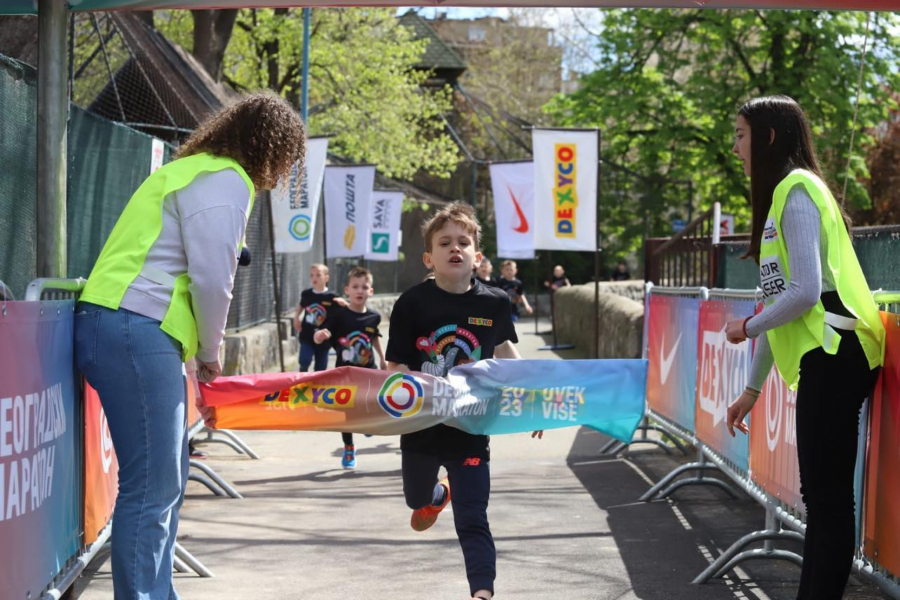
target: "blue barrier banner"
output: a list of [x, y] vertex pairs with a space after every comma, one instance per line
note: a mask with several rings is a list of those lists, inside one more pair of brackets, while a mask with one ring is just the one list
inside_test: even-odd
[[40, 598], [40, 593], [78, 549], [80, 529], [80, 477], [76, 463], [78, 441], [75, 424], [76, 399], [73, 360], [73, 301], [0, 303], [0, 541], [0, 599]]
[[728, 407], [738, 398], [746, 386], [752, 358], [752, 344], [749, 339], [739, 344], [731, 344], [726, 340], [725, 326], [728, 321], [753, 315], [756, 307], [755, 300], [713, 300], [701, 302], [699, 320], [697, 391], [696, 416], [696, 435], [699, 440], [745, 471], [749, 470], [749, 444], [747, 435], [739, 434], [732, 438], [728, 432], [725, 421]]
[[647, 399], [649, 408], [691, 432], [695, 426], [695, 409], [697, 388], [698, 336], [700, 298], [672, 296], [651, 293], [647, 301], [649, 305], [649, 321], [646, 321], [649, 367], [647, 389]]
[[233, 429], [320, 430], [385, 435], [409, 434], [441, 423], [475, 434], [500, 434], [585, 425], [629, 442], [644, 413], [647, 361], [638, 359], [608, 360], [487, 360], [456, 366], [445, 379], [421, 373], [402, 373], [352, 367], [342, 367], [314, 373], [273, 373], [219, 378], [210, 384], [200, 385], [202, 401], [216, 409], [217, 428]]

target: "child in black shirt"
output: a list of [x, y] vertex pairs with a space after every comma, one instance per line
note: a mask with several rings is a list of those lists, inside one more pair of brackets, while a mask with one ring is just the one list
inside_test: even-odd
[[[324, 323], [330, 311], [339, 306], [346, 306], [346, 301], [339, 297], [337, 293], [327, 289], [327, 284], [329, 280], [329, 271], [327, 266], [323, 264], [313, 264], [310, 269], [310, 280], [312, 287], [302, 291], [300, 301], [296, 309], [293, 322], [295, 330], [299, 331], [300, 344], [299, 359], [299, 372], [307, 372], [314, 359], [314, 371], [321, 371], [328, 368], [328, 345], [317, 345], [314, 341], [315, 330]], [[301, 322], [301, 312], [303, 317]]]
[[507, 293], [509, 301], [512, 307], [512, 321], [517, 322], [519, 317], [518, 305], [522, 304], [529, 315], [533, 313], [533, 310], [524, 294], [524, 287], [522, 281], [516, 278], [517, 268], [515, 261], [507, 260], [501, 264], [501, 277], [498, 281], [499, 287]]
[[[434, 277], [415, 286], [401, 295], [393, 309], [387, 353], [389, 369], [406, 372], [419, 371], [443, 377], [453, 366], [489, 358], [519, 358], [508, 298], [502, 290], [485, 286], [472, 277], [473, 270], [482, 259], [479, 249], [480, 228], [471, 206], [455, 203], [435, 214], [423, 227], [426, 251], [423, 258], [426, 267], [434, 270]], [[401, 436], [403, 489], [407, 504], [412, 509], [411, 526], [419, 532], [431, 527], [450, 500], [453, 488], [454, 521], [464, 556], [471, 597], [492, 599], [496, 572], [496, 553], [486, 514], [490, 490], [489, 440], [487, 436], [469, 434], [448, 426], [438, 425], [422, 431]], [[448, 477], [437, 481], [440, 466], [446, 467]]]
[[[336, 366], [356, 366], [368, 368], [376, 368], [374, 353], [378, 353], [380, 369], [386, 369], [385, 359], [380, 340], [379, 327], [382, 315], [366, 308], [367, 299], [374, 293], [372, 285], [373, 279], [371, 274], [366, 268], [356, 267], [350, 271], [344, 293], [349, 297], [349, 305], [332, 311], [320, 329], [314, 333], [315, 344], [321, 344], [327, 348], [326, 341], [330, 340], [337, 353]], [[356, 452], [352, 433], [342, 433], [344, 448], [342, 463], [343, 468], [356, 468]]]
[[475, 278], [484, 285], [492, 287], [498, 287], [498, 283], [496, 278], [492, 274], [493, 269], [491, 261], [485, 257], [477, 268]]
[[550, 289], [551, 294], [560, 288], [571, 286], [571, 283], [565, 275], [565, 271], [562, 265], [555, 265], [552, 276], [549, 280], [544, 282], [545, 287]]

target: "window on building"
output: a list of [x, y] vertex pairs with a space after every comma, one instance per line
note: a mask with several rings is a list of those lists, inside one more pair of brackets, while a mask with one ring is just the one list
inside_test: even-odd
[[481, 42], [485, 41], [486, 37], [486, 32], [484, 28], [480, 26], [474, 25], [469, 27], [468, 32], [468, 40], [471, 42]]

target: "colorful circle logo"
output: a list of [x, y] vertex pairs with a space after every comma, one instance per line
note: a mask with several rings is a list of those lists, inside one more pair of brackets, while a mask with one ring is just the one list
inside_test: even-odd
[[293, 238], [299, 241], [305, 241], [310, 238], [311, 228], [311, 220], [309, 216], [300, 214], [292, 218], [289, 224], [289, 232]]
[[378, 394], [378, 403], [385, 412], [395, 418], [404, 418], [413, 416], [419, 413], [424, 403], [424, 390], [420, 381], [410, 375], [403, 373], [395, 373], [386, 380]]

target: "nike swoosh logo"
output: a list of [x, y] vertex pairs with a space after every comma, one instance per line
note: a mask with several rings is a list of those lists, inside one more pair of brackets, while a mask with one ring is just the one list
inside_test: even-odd
[[519, 218], [520, 222], [518, 226], [514, 228], [515, 231], [521, 233], [528, 233], [529, 227], [527, 220], [511, 187], [512, 186], [507, 186], [516, 212]]
[[665, 385], [666, 384], [681, 337], [681, 332], [676, 341], [671, 348], [667, 357], [664, 352], [665, 344], [665, 334], [663, 334], [662, 342], [660, 351], [661, 373], [661, 384]]

